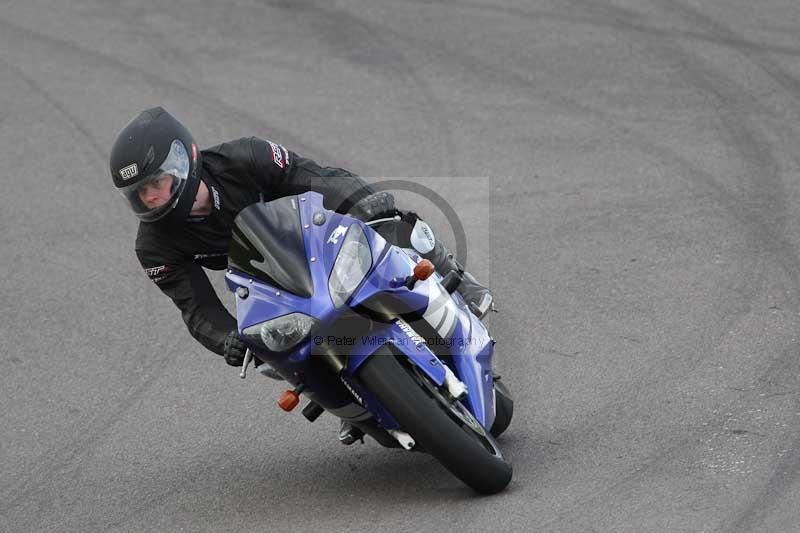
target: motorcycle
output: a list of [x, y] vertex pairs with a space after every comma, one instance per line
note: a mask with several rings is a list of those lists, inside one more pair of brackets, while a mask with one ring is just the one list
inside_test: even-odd
[[[495, 341], [455, 290], [461, 278], [456, 270], [442, 277], [415, 249], [391, 245], [386, 238], [400, 217], [366, 222], [325, 209], [321, 194], [309, 192], [251, 205], [239, 213], [233, 227], [226, 284], [235, 295], [238, 330], [248, 349], [240, 376], [244, 378], [251, 360], [264, 375], [277, 373], [293, 387], [280, 397], [279, 406], [288, 412], [298, 405], [301, 394], [309, 400], [302, 413], [311, 423], [326, 411], [348, 422], [384, 446], [428, 453], [477, 493], [490, 494], [503, 490], [512, 478], [512, 467], [494, 440], [509, 426], [513, 412], [513, 399], [491, 366]], [[419, 220], [411, 232], [411, 243], [432, 239], [428, 226]]]

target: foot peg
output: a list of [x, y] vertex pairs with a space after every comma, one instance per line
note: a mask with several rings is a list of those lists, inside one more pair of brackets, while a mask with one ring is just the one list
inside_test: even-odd
[[320, 405], [315, 402], [311, 401], [302, 411], [303, 416], [310, 422], [314, 422], [325, 410]]

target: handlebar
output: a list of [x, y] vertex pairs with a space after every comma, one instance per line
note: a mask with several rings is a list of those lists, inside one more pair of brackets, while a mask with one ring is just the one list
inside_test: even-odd
[[399, 215], [395, 215], [397, 216], [386, 218], [378, 219], [367, 222], [365, 222], [366, 225], [371, 227], [371, 226], [390, 221], [398, 222], [402, 219]]

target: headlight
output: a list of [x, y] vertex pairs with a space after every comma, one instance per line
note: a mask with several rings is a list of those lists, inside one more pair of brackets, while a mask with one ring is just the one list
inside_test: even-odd
[[363, 230], [359, 224], [352, 224], [349, 228], [333, 267], [329, 281], [329, 291], [333, 302], [336, 307], [342, 306], [363, 280], [372, 265], [372, 254], [366, 237]]
[[244, 329], [242, 334], [251, 341], [263, 343], [270, 351], [279, 352], [285, 351], [293, 347], [307, 336], [316, 322], [315, 319], [302, 313], [291, 313]]

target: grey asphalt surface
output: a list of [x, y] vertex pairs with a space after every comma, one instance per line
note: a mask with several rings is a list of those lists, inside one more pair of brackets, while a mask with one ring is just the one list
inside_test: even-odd
[[[726, 531], [800, 531], [800, 257], [800, 4], [791, 0], [730, 0], [366, 1], [52, 1], [3, 2], [0, 11], [0, 295], [0, 531]], [[336, 443], [337, 421], [325, 415], [314, 424], [275, 408], [281, 385], [255, 376], [245, 380], [190, 338], [175, 307], [145, 278], [132, 251], [137, 222], [109, 183], [107, 153], [117, 132], [141, 109], [161, 104], [185, 122], [203, 147], [248, 134], [271, 138], [304, 155], [369, 176], [409, 177], [440, 192], [459, 213], [469, 235], [469, 266], [494, 287], [502, 312], [489, 319], [497, 344], [495, 365], [516, 395], [516, 418], [500, 443], [516, 467], [513, 482], [500, 496], [477, 498], [429, 457], [368, 445], [345, 448]], [[400, 195], [430, 219], [442, 226], [441, 212], [423, 199]]]

